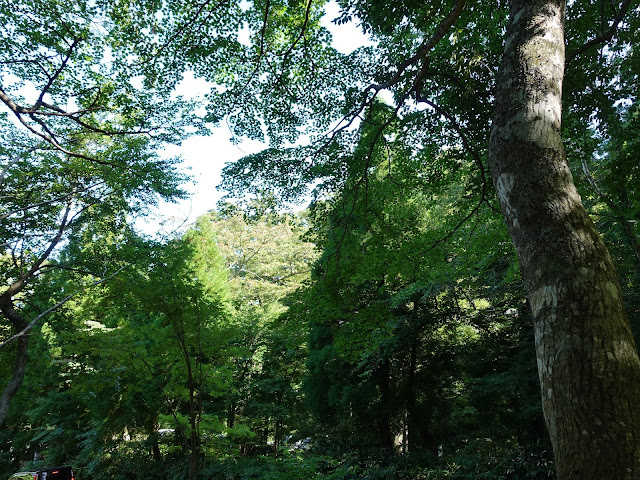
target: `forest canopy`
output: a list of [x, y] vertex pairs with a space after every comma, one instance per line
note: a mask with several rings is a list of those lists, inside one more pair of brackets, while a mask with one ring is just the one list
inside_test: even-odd
[[[340, 0], [331, 31], [355, 23], [372, 41], [343, 53], [335, 47], [325, 21], [325, 0], [185, 1], [25, 1], [18, 4], [0, 0], [0, 120], [4, 135], [0, 141], [0, 380], [0, 476], [42, 465], [72, 464], [78, 478], [392, 478], [396, 479], [485, 478], [635, 479], [640, 473], [640, 365], [635, 342], [640, 314], [638, 75], [639, 9], [632, 3], [543, 0], [415, 1]], [[225, 166], [221, 187], [228, 195], [191, 225], [164, 238], [149, 238], [135, 229], [135, 222], [159, 201], [184, 199], [185, 173], [162, 150], [224, 121], [235, 140], [258, 139], [267, 148]], [[188, 102], [175, 93], [186, 73], [214, 86], [204, 99]], [[307, 200], [311, 204], [293, 213], [283, 207]]]

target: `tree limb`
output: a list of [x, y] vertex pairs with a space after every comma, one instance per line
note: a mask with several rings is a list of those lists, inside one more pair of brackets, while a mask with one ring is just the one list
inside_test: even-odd
[[596, 45], [610, 41], [615, 34], [621, 21], [622, 21], [628, 10], [633, 0], [625, 0], [621, 6], [620, 9], [611, 26], [607, 32], [587, 42], [583, 45], [566, 56], [565, 65], [567, 65], [577, 57], [577, 56]]
[[68, 295], [54, 305], [38, 315], [24, 328], [19, 332], [0, 344], [0, 348], [1, 348], [24, 335], [36, 325], [38, 321], [61, 306], [82, 291], [88, 288], [104, 283], [114, 277], [127, 266], [126, 265], [121, 267], [112, 274], [107, 277], [103, 278], [88, 285], [81, 287], [80, 290]]
[[593, 190], [605, 203], [612, 211], [615, 219], [619, 222], [633, 252], [636, 262], [636, 268], [640, 273], [640, 244], [634, 230], [633, 226], [619, 206], [607, 195], [600, 189], [595, 179], [592, 175], [585, 160], [583, 158], [581, 161], [584, 174]]
[[57, 232], [45, 250], [34, 263], [29, 270], [21, 274], [17, 280], [6, 290], [3, 292], [2, 297], [10, 298], [22, 291], [32, 276], [42, 265], [60, 241], [64, 232], [68, 225], [68, 221], [72, 203], [68, 202]]
[[17, 213], [21, 212], [25, 212], [31, 209], [51, 204], [59, 201], [64, 199], [68, 199], [73, 196], [77, 194], [86, 192], [106, 183], [105, 180], [97, 183], [89, 185], [81, 189], [66, 193], [58, 196], [51, 199], [36, 203], [30, 204], [26, 206], [19, 208], [13, 210], [2, 214], [0, 214], [0, 221], [4, 220], [9, 217]]
[[35, 104], [33, 108], [35, 111], [42, 104], [44, 97], [48, 92], [51, 87], [55, 81], [60, 75], [66, 66], [75, 48], [78, 44], [80, 40], [79, 38], [75, 38], [69, 48], [65, 57], [56, 71], [51, 76], [47, 75], [49, 79], [48, 83], [43, 87], [41, 91], [38, 99]]
[[[380, 91], [391, 87], [397, 84], [401, 79], [403, 74], [409, 67], [426, 58], [428, 54], [443, 38], [460, 16], [466, 3], [466, 0], [457, 0], [453, 9], [443, 21], [428, 41], [424, 43], [414, 55], [397, 66], [396, 71], [387, 81], [379, 84], [371, 84], [362, 91], [362, 102], [342, 119], [332, 130], [327, 133], [328, 139], [321, 149], [323, 149], [333, 141], [339, 132], [349, 128]], [[412, 89], [402, 99], [406, 99]], [[370, 95], [372, 91], [374, 95]]]

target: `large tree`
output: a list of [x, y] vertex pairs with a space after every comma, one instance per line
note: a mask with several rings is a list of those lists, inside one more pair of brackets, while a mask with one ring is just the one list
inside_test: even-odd
[[[210, 95], [209, 120], [218, 120], [226, 114], [235, 134], [270, 138], [270, 148], [227, 168], [229, 188], [258, 191], [266, 185], [279, 188], [287, 198], [299, 198], [308, 183], [314, 184], [318, 197], [339, 188], [346, 170], [338, 159], [354, 153], [357, 138], [351, 126], [370, 119], [366, 111], [381, 91], [391, 91], [393, 107], [387, 120], [378, 121], [373, 137], [381, 141], [398, 118], [412, 157], [433, 158], [442, 148], [452, 152], [451, 169], [461, 162], [473, 161], [477, 167], [461, 197], [476, 198], [476, 205], [451, 213], [461, 226], [484, 205], [493, 206], [485, 167], [490, 164], [496, 190], [518, 254], [535, 319], [545, 410], [561, 478], [637, 477], [639, 424], [635, 414], [640, 382], [637, 356], [622, 303], [622, 296], [611, 260], [574, 187], [563, 151], [563, 140], [575, 141], [580, 135], [561, 128], [565, 64], [580, 66], [565, 100], [588, 131], [606, 128], [606, 120], [593, 121], [601, 111], [612, 111], [619, 100], [634, 102], [634, 75], [618, 75], [616, 69], [598, 72], [596, 82], [581, 81], [580, 70], [592, 70], [595, 62], [615, 63], [636, 56], [639, 11], [630, 7], [631, 1], [595, 7], [588, 0], [570, 1], [565, 35], [565, 1], [511, 1], [508, 13], [503, 2], [398, 2], [371, 0], [340, 0], [339, 25], [356, 18], [377, 43], [344, 56], [330, 46], [330, 36], [320, 23], [324, 2], [267, 0], [231, 6], [224, 2], [168, 2], [162, 16], [157, 13], [160, 3], [119, 4], [128, 15], [135, 10], [136, 22], [121, 23], [123, 39], [148, 32], [148, 42], [139, 42], [126, 52], [140, 71], [173, 81], [183, 66], [219, 85]], [[584, 108], [581, 101], [588, 91], [615, 84], [609, 95]], [[304, 132], [311, 141], [309, 146], [286, 148]], [[364, 186], [371, 163], [361, 164]], [[240, 41], [238, 31], [248, 31], [250, 42]], [[597, 58], [595, 46], [606, 45]], [[572, 48], [565, 60], [564, 44]]]
[[[640, 366], [613, 264], [577, 193], [563, 152], [562, 112], [562, 83], [566, 62], [592, 72], [594, 62], [614, 62], [634, 56], [638, 16], [628, 2], [597, 7], [583, 0], [570, 3], [568, 37], [564, 37], [566, 1], [511, 1], [507, 12], [503, 4], [456, 2], [382, 2], [374, 0], [340, 0], [339, 25], [356, 18], [377, 43], [342, 56], [328, 45], [327, 33], [319, 24], [322, 2], [255, 2], [242, 10], [253, 44], [234, 43], [234, 33], [222, 29], [187, 52], [184, 58], [201, 74], [226, 86], [215, 92], [211, 118], [217, 118], [226, 107], [234, 110], [229, 120], [236, 133], [255, 137], [265, 133], [272, 147], [226, 168], [228, 188], [255, 191], [269, 184], [296, 199], [306, 183], [321, 179], [315, 190], [318, 196], [339, 187], [346, 169], [335, 159], [353, 152], [355, 139], [351, 125], [370, 118], [366, 109], [383, 90], [392, 92], [394, 108], [386, 121], [379, 121], [374, 135], [381, 142], [395, 118], [399, 118], [412, 155], [432, 156], [442, 147], [459, 151], [459, 160], [471, 160], [478, 166], [465, 194], [477, 198], [477, 206], [457, 214], [461, 225], [484, 204], [489, 205], [487, 163], [518, 255], [535, 322], [539, 369], [547, 423], [553, 440], [560, 478], [632, 478], [638, 474], [640, 426], [637, 413], [640, 384]], [[608, 111], [626, 97], [607, 95], [586, 107], [581, 104], [588, 91], [613, 83], [619, 92], [629, 92], [629, 77], [601, 70], [595, 83], [576, 78], [567, 97], [592, 139], [596, 129], [606, 129], [608, 119], [590, 125], [602, 110]], [[223, 38], [235, 46], [229, 58], [235, 75], [224, 75], [201, 54]], [[283, 148], [284, 141], [297, 139], [304, 124], [312, 141], [310, 146]], [[202, 6], [177, 25], [178, 34], [185, 24], [207, 23]], [[173, 34], [162, 47], [185, 47]], [[364, 184], [371, 164], [365, 161], [361, 170]], [[567, 129], [569, 141], [580, 137]], [[606, 43], [598, 58], [591, 54]], [[572, 47], [565, 59], [564, 43]]]
[[621, 290], [613, 263], [592, 221], [583, 206], [567, 164], [561, 136], [562, 90], [565, 62], [565, 1], [512, 1], [503, 56], [497, 81], [495, 109], [489, 152], [493, 180], [516, 251], [533, 312], [538, 366], [545, 417], [554, 447], [559, 478], [636, 478], [640, 473], [640, 442], [636, 440], [640, 427], [640, 363], [623, 303]]
[[[175, 171], [175, 161], [159, 158], [157, 152], [164, 141], [180, 141], [182, 122], [174, 117], [185, 103], [169, 101], [170, 85], [164, 84], [159, 88], [139, 77], [132, 82], [127, 61], [118, 55], [124, 42], [111, 32], [118, 23], [130, 20], [126, 13], [107, 9], [99, 2], [35, 1], [17, 3], [0, 2], [0, 124], [3, 134], [0, 144], [0, 240], [1, 250], [0, 321], [12, 325], [11, 335], [1, 338], [0, 348], [14, 348], [14, 367], [0, 396], [0, 427], [4, 422], [11, 400], [22, 383], [27, 362], [30, 330], [38, 326], [50, 308], [35, 311], [29, 305], [29, 298], [37, 287], [38, 278], [53, 268], [72, 269], [72, 265], [58, 265], [51, 259], [69, 237], [107, 217], [124, 217], [141, 213], [160, 198], [171, 199], [182, 194], [178, 186], [184, 178]], [[54, 298], [51, 307], [59, 306], [66, 298]], [[115, 272], [109, 267], [100, 267], [107, 276]]]

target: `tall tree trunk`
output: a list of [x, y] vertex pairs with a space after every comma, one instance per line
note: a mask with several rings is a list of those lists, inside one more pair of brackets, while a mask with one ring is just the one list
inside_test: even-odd
[[[418, 441], [418, 429], [416, 423], [416, 392], [417, 394], [416, 378], [418, 339], [417, 337], [411, 344], [410, 351], [410, 355], [409, 370], [407, 380], [406, 415], [406, 437], [405, 447], [406, 451], [411, 452], [417, 451]], [[418, 332], [415, 336], [418, 337]]]
[[545, 418], [553, 444], [559, 479], [640, 479], [640, 363], [622, 300], [618, 279], [610, 257], [593, 223], [584, 208], [567, 165], [561, 138], [561, 96], [564, 71], [564, 24], [565, 2], [556, 0], [511, 0], [504, 54], [497, 81], [495, 113], [489, 149], [492, 177], [519, 260], [523, 277], [533, 311], [537, 359]]
[[390, 372], [390, 367], [387, 360], [378, 367], [378, 386], [380, 390], [380, 399], [378, 423], [381, 447], [383, 451], [391, 451], [393, 448], [393, 439], [391, 429], [390, 413], [391, 407]]
[[[19, 389], [23, 381], [26, 371], [28, 360], [28, 350], [29, 332], [26, 332], [17, 339], [16, 357], [14, 367], [11, 378], [0, 396], [0, 428], [4, 425], [12, 399]], [[7, 294], [0, 297], [0, 310], [5, 317], [12, 323], [15, 333], [19, 333], [27, 327], [28, 323], [15, 308], [11, 299]]]
[[195, 394], [196, 386], [192, 368], [191, 359], [184, 336], [184, 333], [174, 326], [175, 331], [183, 354], [187, 371], [187, 380], [189, 392], [189, 408], [190, 438], [189, 442], [190, 448], [189, 471], [189, 480], [197, 480], [198, 476], [199, 463], [200, 443], [198, 428], [197, 412]]

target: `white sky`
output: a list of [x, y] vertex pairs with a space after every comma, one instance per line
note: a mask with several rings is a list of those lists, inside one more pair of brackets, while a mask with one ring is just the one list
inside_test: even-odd
[[[145, 233], [152, 235], [157, 233], [161, 234], [191, 223], [200, 215], [214, 208], [224, 193], [215, 189], [221, 180], [221, 173], [225, 163], [232, 162], [242, 157], [262, 150], [266, 145], [256, 141], [244, 141], [238, 145], [233, 145], [229, 140], [231, 135], [226, 126], [219, 126], [208, 136], [195, 136], [188, 139], [179, 147], [172, 147], [165, 152], [167, 156], [181, 155], [183, 162], [183, 168], [187, 168], [195, 183], [185, 186], [192, 196], [176, 204], [162, 204], [146, 219], [135, 223]], [[357, 25], [353, 23], [336, 26], [330, 21], [338, 16], [339, 8], [335, 2], [331, 2], [326, 5], [326, 15], [323, 23], [333, 34], [333, 47], [344, 53], [349, 53], [357, 47], [369, 43]], [[207, 92], [207, 84], [202, 80], [194, 79], [192, 75], [187, 75], [178, 94], [185, 95], [189, 92], [194, 92], [194, 96], [202, 95]]]

